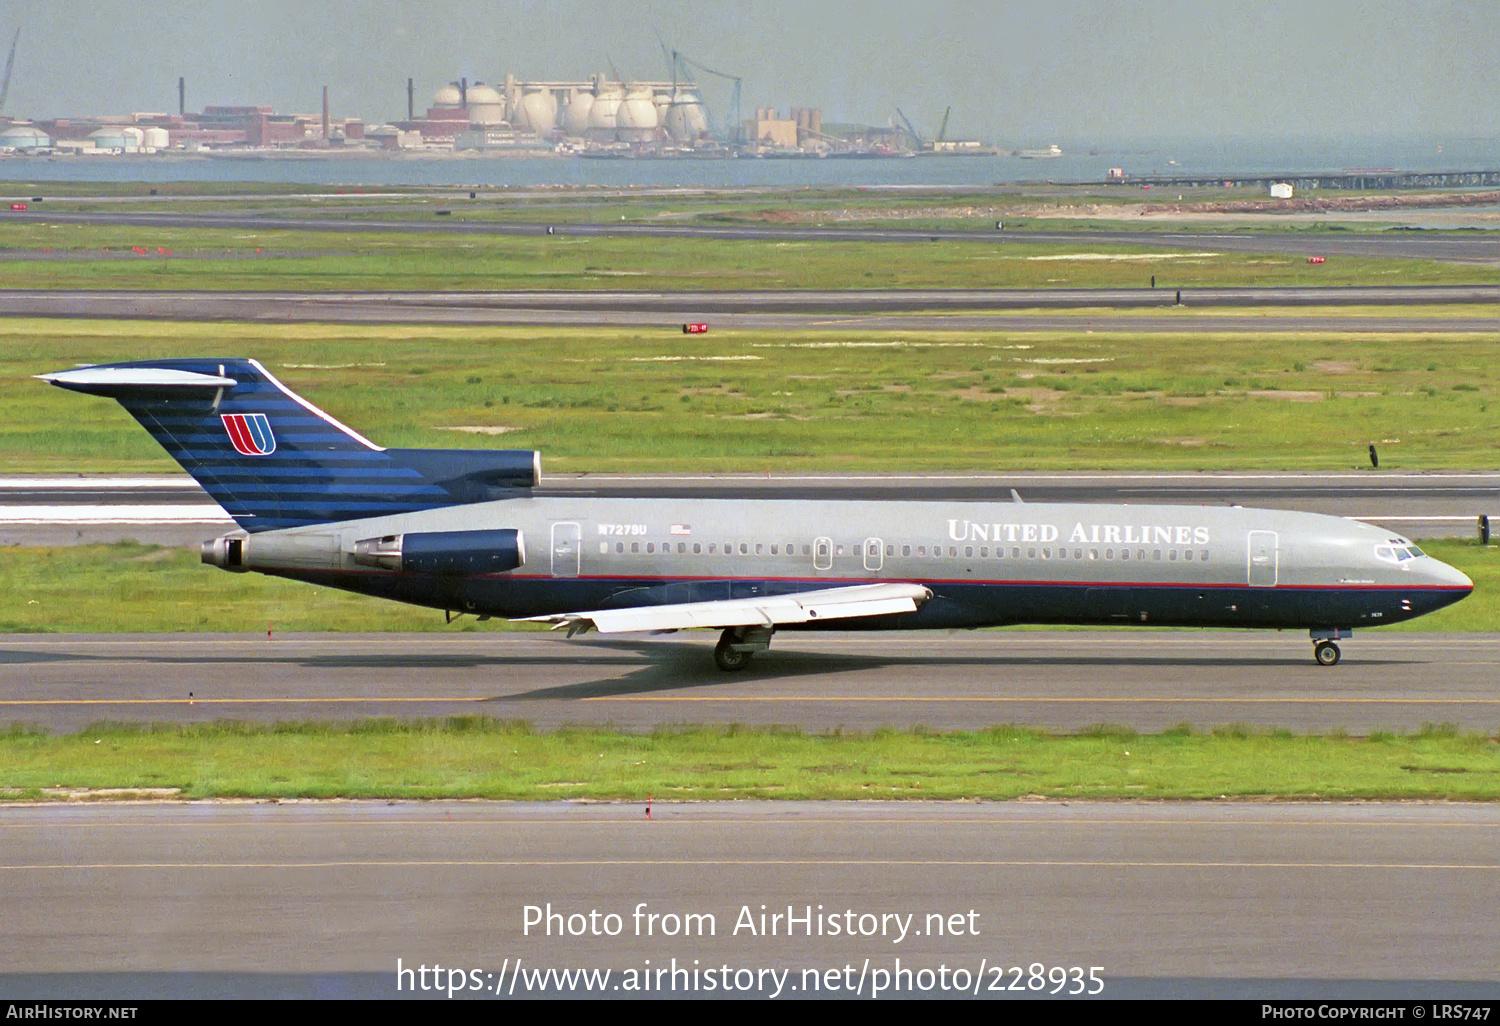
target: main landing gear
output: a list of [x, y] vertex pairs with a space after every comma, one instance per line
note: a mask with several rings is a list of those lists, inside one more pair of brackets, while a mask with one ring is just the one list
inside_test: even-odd
[[1341, 653], [1335, 640], [1352, 637], [1352, 630], [1347, 628], [1331, 628], [1327, 629], [1310, 629], [1310, 636], [1314, 644], [1314, 659], [1320, 666], [1334, 666], [1340, 661]]
[[714, 650], [714, 661], [720, 670], [730, 672], [741, 670], [748, 666], [755, 652], [768, 650], [774, 628], [762, 626], [729, 627], [723, 633]]

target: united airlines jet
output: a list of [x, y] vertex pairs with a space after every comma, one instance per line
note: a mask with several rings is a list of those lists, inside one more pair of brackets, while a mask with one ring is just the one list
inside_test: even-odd
[[722, 670], [739, 670], [782, 629], [972, 628], [1026, 623], [1306, 629], [1318, 664], [1334, 665], [1351, 630], [1409, 620], [1456, 602], [1472, 591], [1470, 578], [1382, 528], [1326, 515], [1226, 507], [924, 501], [698, 500], [535, 496], [541, 457], [533, 451], [387, 449], [380, 447], [293, 393], [253, 359], [181, 359], [99, 365], [40, 375], [54, 386], [117, 399], [236, 521], [242, 530], [204, 543], [202, 561], [235, 572], [255, 571], [458, 613], [550, 623], [576, 632], [664, 632], [690, 628], [722, 629], [713, 657]]

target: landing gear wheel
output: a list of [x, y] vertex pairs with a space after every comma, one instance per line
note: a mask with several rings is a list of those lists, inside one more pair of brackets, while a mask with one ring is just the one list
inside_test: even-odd
[[1315, 643], [1314, 655], [1317, 663], [1324, 666], [1330, 666], [1335, 665], [1339, 662], [1341, 654], [1339, 647], [1334, 642], [1325, 640]]
[[722, 635], [714, 650], [714, 661], [720, 670], [730, 672], [742, 670], [749, 665], [753, 654], [751, 651], [745, 651], [737, 650], [731, 646], [741, 641], [732, 630], [726, 630]]

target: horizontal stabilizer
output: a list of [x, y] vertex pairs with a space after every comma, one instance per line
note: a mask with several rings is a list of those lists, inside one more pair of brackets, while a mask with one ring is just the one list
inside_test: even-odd
[[237, 381], [225, 376], [164, 367], [142, 366], [89, 366], [71, 370], [35, 375], [39, 379], [70, 390], [113, 397], [123, 392], [162, 389], [191, 388], [219, 389], [236, 387]]
[[818, 620], [874, 616], [913, 612], [932, 595], [926, 587], [918, 584], [895, 582], [859, 585], [772, 596], [555, 614], [523, 619], [568, 627], [570, 634], [591, 627], [602, 633], [636, 632], [747, 626], [771, 626], [812, 622]]

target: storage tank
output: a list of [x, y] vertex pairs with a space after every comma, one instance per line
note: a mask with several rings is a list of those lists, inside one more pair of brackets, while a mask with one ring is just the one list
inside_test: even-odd
[[89, 137], [96, 149], [107, 150], [131, 151], [140, 150], [144, 141], [144, 133], [141, 129], [130, 126], [108, 126], [90, 133]]
[[621, 141], [636, 142], [647, 142], [655, 138], [659, 124], [657, 111], [652, 94], [647, 88], [631, 89], [621, 103], [617, 113], [617, 136]]
[[476, 82], [467, 89], [469, 119], [471, 123], [483, 125], [496, 125], [506, 122], [505, 101], [497, 90], [481, 82]]
[[17, 126], [0, 133], [0, 147], [19, 150], [43, 149], [52, 147], [52, 140], [42, 131], [32, 126]]
[[550, 90], [540, 87], [526, 89], [512, 116], [512, 123], [516, 128], [541, 135], [549, 133], [555, 128], [557, 120], [557, 109], [556, 100]]
[[165, 128], [157, 127], [150, 127], [144, 130], [143, 143], [144, 147], [148, 149], [161, 150], [169, 147], [169, 133]]
[[565, 132], [569, 137], [585, 138], [590, 122], [590, 110], [595, 98], [591, 92], [575, 91], [564, 109], [562, 125]]
[[433, 108], [444, 109], [453, 109], [462, 107], [462, 99], [460, 90], [457, 83], [451, 83], [439, 89], [433, 96]]
[[618, 124], [618, 112], [624, 98], [624, 93], [618, 86], [602, 87], [596, 96], [589, 110], [588, 137], [599, 141], [615, 141]]
[[663, 123], [672, 139], [681, 142], [688, 142], [696, 140], [707, 134], [709, 128], [706, 111], [698, 94], [690, 90], [679, 90], [664, 119]]

